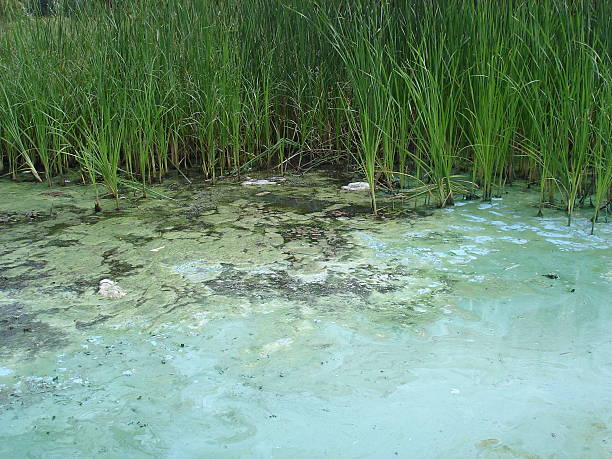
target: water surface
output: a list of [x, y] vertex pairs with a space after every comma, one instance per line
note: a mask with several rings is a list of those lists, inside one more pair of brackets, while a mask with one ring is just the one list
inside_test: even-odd
[[[612, 455], [612, 288], [612, 224], [598, 224], [592, 237], [587, 214], [579, 215], [568, 229], [564, 215], [550, 209], [542, 219], [530, 204], [538, 197], [518, 185], [493, 202], [461, 201], [454, 208], [414, 212], [406, 202], [382, 200], [388, 217], [376, 220], [367, 214], [368, 196], [341, 192], [336, 180], [314, 173], [265, 188], [248, 188], [233, 184], [178, 186], [172, 182], [153, 188], [157, 197], [144, 200], [130, 194], [115, 211], [111, 200], [105, 201], [102, 214], [93, 213], [92, 189], [75, 185], [57, 189], [28, 183], [0, 182], [0, 381], [0, 456], [5, 457], [529, 457], [606, 457]], [[112, 277], [128, 294], [113, 301], [96, 295], [99, 280]]]

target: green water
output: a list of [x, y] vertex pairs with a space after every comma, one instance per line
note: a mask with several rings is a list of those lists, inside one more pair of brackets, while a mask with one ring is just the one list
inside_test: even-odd
[[[518, 185], [490, 204], [465, 200], [446, 210], [403, 211], [402, 202], [382, 199], [388, 218], [376, 220], [367, 215], [368, 195], [340, 192], [338, 180], [315, 174], [290, 178], [285, 184], [255, 189], [232, 184], [154, 187], [158, 197], [141, 200], [129, 195], [115, 212], [112, 200], [103, 201], [104, 213], [93, 214], [92, 189], [75, 185], [50, 190], [41, 185], [0, 181], [0, 298], [0, 457], [274, 457], [278, 458], [347, 457], [609, 457], [612, 453], [612, 224], [598, 224], [592, 237], [587, 215], [578, 215], [570, 229], [563, 214], [549, 209], [543, 218], [535, 218], [537, 196]], [[99, 280], [112, 277], [128, 294], [112, 301], [96, 294]]]

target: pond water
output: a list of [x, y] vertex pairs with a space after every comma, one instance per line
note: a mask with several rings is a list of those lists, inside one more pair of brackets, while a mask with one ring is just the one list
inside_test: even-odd
[[[337, 179], [311, 173], [271, 187], [248, 187], [222, 182], [214, 187], [170, 182], [154, 187], [148, 200], [129, 196], [116, 211], [111, 200], [103, 200], [103, 213], [93, 213], [92, 188], [75, 185], [50, 189], [37, 184], [0, 181], [0, 457], [287, 457], [611, 457], [612, 445], [612, 225], [600, 223], [591, 237], [588, 214], [578, 215], [569, 229], [564, 214], [550, 209], [537, 219], [536, 194], [518, 184], [490, 203], [463, 201], [445, 210], [411, 210], [411, 204], [383, 198], [387, 219], [369, 217], [367, 194], [340, 192]], [[107, 299], [96, 292], [102, 278], [113, 278], [128, 294], [121, 299]]]

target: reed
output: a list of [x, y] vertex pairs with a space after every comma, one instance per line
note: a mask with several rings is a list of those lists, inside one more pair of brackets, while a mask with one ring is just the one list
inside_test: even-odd
[[448, 205], [477, 184], [485, 201], [516, 177], [540, 183], [540, 210], [549, 205], [566, 210], [569, 224], [576, 209], [592, 201], [596, 208], [594, 220], [609, 201], [609, 78], [612, 20], [605, 2], [546, 0], [539, 2], [453, 1], [295, 0], [291, 2], [248, 0], [213, 1], [169, 0], [152, 7], [144, 0], [118, 3], [109, 8], [104, 2], [67, 0], [57, 3], [46, 17], [22, 2], [2, 3], [0, 22], [0, 168], [15, 178], [19, 171], [29, 171], [35, 179], [49, 183], [71, 167], [79, 165], [91, 183], [102, 183], [117, 200], [124, 180], [139, 182], [144, 194], [149, 183], [162, 180], [168, 171], [199, 168], [205, 178], [257, 169], [305, 168], [327, 163], [359, 169], [370, 185], [373, 211], [377, 212], [376, 196], [380, 191], [402, 189], [415, 196], [430, 195], [438, 206]]
[[19, 0], [4, 0], [0, 5], [0, 21], [4, 20], [6, 21], [22, 17], [25, 14], [26, 10], [25, 6], [23, 2]]
[[[376, 175], [379, 150], [383, 140], [381, 124], [388, 115], [390, 96], [388, 92], [388, 80], [384, 66], [385, 55], [380, 32], [384, 25], [386, 9], [382, 7], [376, 15], [366, 10], [367, 2], [354, 2], [351, 14], [365, 19], [366, 23], [361, 25], [355, 20], [347, 20], [342, 16], [329, 15], [319, 4], [318, 13], [313, 22], [332, 45], [342, 63], [351, 90], [342, 94], [347, 126], [353, 132], [357, 150], [354, 156], [369, 185], [373, 213], [377, 215], [376, 192]], [[347, 144], [350, 152], [352, 144]]]
[[517, 46], [510, 41], [511, 34], [499, 34], [495, 32], [505, 27], [512, 29], [514, 22], [511, 18], [512, 12], [508, 5], [495, 5], [486, 2], [474, 16], [470, 33], [471, 53], [474, 57], [474, 64], [467, 79], [466, 101], [467, 105], [465, 116], [466, 122], [464, 136], [469, 139], [473, 162], [473, 181], [480, 186], [483, 200], [490, 200], [493, 194], [493, 185], [502, 188], [510, 154], [510, 144], [516, 128], [518, 93], [517, 85], [513, 78], [513, 67], [519, 58]]
[[454, 201], [453, 193], [455, 189], [452, 178], [454, 162], [457, 154], [458, 111], [459, 97], [456, 78], [458, 77], [457, 58], [447, 50], [442, 42], [435, 43], [428, 41], [415, 48], [415, 61], [408, 68], [399, 68], [398, 71], [405, 83], [405, 88], [414, 104], [415, 116], [415, 128], [416, 157], [426, 171], [424, 179], [427, 183], [431, 183], [436, 196], [438, 206], [452, 205]]
[[597, 112], [597, 117], [593, 120], [594, 136], [592, 154], [593, 176], [593, 202], [594, 210], [592, 220], [591, 234], [594, 234], [594, 229], [602, 209], [605, 211], [606, 221], [612, 199], [612, 156], [611, 152], [612, 146], [612, 73], [609, 66], [602, 68], [602, 76], [606, 82], [601, 89], [598, 99], [599, 106]]

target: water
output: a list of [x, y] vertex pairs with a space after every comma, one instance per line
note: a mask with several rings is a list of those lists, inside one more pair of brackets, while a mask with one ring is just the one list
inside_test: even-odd
[[[44, 185], [0, 183], [0, 215], [12, 221], [0, 224], [0, 456], [5, 457], [503, 457], [609, 457], [612, 453], [612, 311], [612, 225], [599, 224], [593, 237], [587, 215], [578, 215], [570, 229], [563, 215], [551, 210], [541, 220], [529, 204], [537, 197], [518, 186], [492, 204], [462, 200], [453, 208], [376, 220], [364, 214], [368, 196], [339, 192], [337, 182], [320, 175], [310, 175], [281, 186], [253, 190], [235, 185], [154, 188], [160, 199], [124, 199], [121, 211], [114, 211], [109, 199], [102, 214], [92, 214], [92, 190], [77, 185], [59, 189], [62, 195], [48, 196]], [[100, 278], [112, 277], [128, 293], [122, 300], [100, 298], [95, 291]]]

